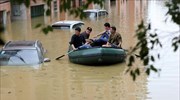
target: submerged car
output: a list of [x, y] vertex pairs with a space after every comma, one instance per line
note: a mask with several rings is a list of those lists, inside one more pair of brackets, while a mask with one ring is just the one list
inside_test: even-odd
[[0, 52], [0, 65], [16, 65], [14, 66], [19, 65], [33, 65], [40, 64], [45, 62], [49, 62], [51, 60], [48, 58], [43, 57], [45, 56], [46, 51], [42, 46], [41, 42], [37, 40], [35, 41], [10, 41], [4, 45], [4, 46]]
[[80, 26], [84, 25], [84, 22], [80, 21], [66, 20], [62, 21], [60, 21], [56, 22], [51, 25], [53, 28], [60, 29], [74, 29], [78, 27], [82, 27]]
[[102, 9], [90, 9], [82, 11], [84, 12], [86, 17], [89, 18], [97, 18], [103, 16], [107, 16], [108, 14], [108, 12], [106, 10]]

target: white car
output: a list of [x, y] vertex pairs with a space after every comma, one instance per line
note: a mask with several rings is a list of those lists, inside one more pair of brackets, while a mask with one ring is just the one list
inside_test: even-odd
[[51, 25], [53, 28], [62, 29], [75, 29], [76, 27], [80, 27], [85, 24], [83, 23], [85, 22], [80, 21], [66, 20], [62, 21], [60, 21], [56, 22]]
[[93, 18], [97, 18], [103, 16], [107, 16], [108, 14], [108, 12], [106, 10], [102, 9], [90, 9], [82, 11], [84, 12], [86, 17]]
[[0, 65], [16, 65], [14, 66], [19, 65], [17, 66], [22, 65], [35, 65], [40, 64], [45, 62], [49, 62], [51, 60], [48, 58], [43, 57], [45, 56], [46, 51], [42, 46], [41, 42], [37, 40], [35, 41], [10, 41], [6, 43], [0, 52]]

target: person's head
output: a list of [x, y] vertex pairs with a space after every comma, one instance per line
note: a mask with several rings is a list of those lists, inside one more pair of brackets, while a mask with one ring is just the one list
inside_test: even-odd
[[110, 29], [111, 33], [115, 33], [116, 31], [116, 27], [114, 26], [113, 25]]
[[90, 34], [92, 32], [92, 28], [91, 27], [87, 27], [86, 32], [88, 34]]
[[81, 30], [81, 29], [82, 28], [79, 27], [75, 28], [75, 34], [78, 35], [80, 34]]
[[105, 23], [104, 26], [106, 31], [110, 29], [110, 24], [109, 23]]

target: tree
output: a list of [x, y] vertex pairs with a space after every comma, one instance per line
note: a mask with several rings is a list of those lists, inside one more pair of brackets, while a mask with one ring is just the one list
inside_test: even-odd
[[[152, 55], [150, 55], [149, 51], [153, 49], [157, 45], [161, 47], [163, 46], [160, 42], [158, 38], [158, 34], [154, 32], [152, 33], [150, 33], [151, 27], [151, 23], [145, 23], [143, 20], [142, 23], [138, 25], [138, 29], [136, 31], [137, 44], [128, 52], [128, 64], [129, 68], [128, 68], [127, 72], [129, 72], [133, 79], [134, 80], [135, 80], [137, 75], [140, 75], [140, 70], [137, 66], [137, 68], [132, 68], [132, 66], [135, 61], [135, 57], [137, 57], [142, 61], [144, 66], [146, 66], [146, 74], [149, 75], [151, 71], [153, 71], [157, 72], [157, 71], [156, 67], [152, 64], [148, 63], [151, 61], [153, 62], [155, 61], [155, 57]], [[75, 8], [71, 8], [71, 6], [72, 0], [61, 0], [60, 7], [60, 11], [68, 11], [73, 15], [76, 17], [78, 17], [78, 16], [82, 19], [85, 17], [83, 11], [83, 10], [88, 8], [88, 7], [91, 3], [98, 4], [102, 7], [104, 2], [104, 0], [87, 0], [87, 2], [83, 5], [79, 7]], [[165, 3], [165, 4], [168, 9], [168, 11], [166, 15], [170, 15], [173, 22], [177, 24], [180, 28], [180, 0], [171, 0]], [[175, 36], [172, 41], [172, 47], [174, 48], [174, 52], [176, 52], [178, 49], [180, 45], [180, 29], [178, 33], [177, 31], [178, 36]], [[53, 30], [51, 27], [51, 26], [42, 27], [41, 23], [40, 25], [39, 23], [37, 26], [36, 24], [36, 28], [41, 27], [43, 32], [46, 34], [50, 31], [54, 31]], [[25, 7], [29, 7], [30, 3], [30, 0], [11, 0], [11, 2], [15, 2], [20, 4], [23, 3], [27, 6]], [[46, 13], [48, 15], [50, 15], [51, 11], [50, 13], [51, 4], [50, 6], [52, 0], [44, 0], [48, 6], [48, 10], [47, 8]], [[4, 29], [0, 24], [0, 32], [4, 30]], [[1, 44], [3, 44], [2, 38], [0, 37]], [[160, 58], [160, 55], [158, 53], [157, 58], [161, 59]], [[148, 47], [148, 44], [151, 44], [151, 47]], [[32, 0], [35, 2], [36, 2], [36, 0]]]
[[[139, 68], [132, 68], [132, 64], [135, 62], [135, 58], [134, 53], [137, 53], [138, 51], [138, 56], [143, 63], [144, 66], [146, 66], [146, 70], [145, 71], [147, 75], [149, 75], [151, 71], [157, 72], [158, 71], [154, 65], [149, 63], [151, 62], [155, 62], [155, 57], [149, 53], [151, 49], [152, 51], [154, 47], [158, 45], [161, 47], [164, 46], [160, 43], [157, 32], [150, 33], [151, 27], [151, 23], [144, 23], [142, 20], [142, 22], [139, 26], [138, 24], [138, 29], [136, 31], [136, 36], [138, 40], [138, 41], [135, 47], [133, 47], [129, 53], [129, 61], [128, 65], [129, 67], [127, 71], [128, 72], [130, 72], [130, 74], [133, 78], [133, 80], [135, 80], [137, 75], [140, 75], [140, 71]], [[165, 3], [165, 4], [168, 9], [166, 16], [168, 19], [168, 15], [170, 16], [171, 20], [175, 23], [180, 27], [180, 0], [172, 0]], [[172, 48], [173, 46], [174, 50], [175, 53], [178, 49], [180, 45], [180, 33], [180, 29], [179, 30], [179, 31], [171, 34], [179, 34], [176, 36], [172, 39]], [[160, 58], [160, 54], [157, 54], [157, 58], [161, 59]], [[152, 47], [148, 47], [148, 44], [152, 45], [150, 46]]]

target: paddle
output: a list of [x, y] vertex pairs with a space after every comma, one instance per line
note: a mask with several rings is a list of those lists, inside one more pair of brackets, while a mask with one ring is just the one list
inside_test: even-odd
[[75, 50], [72, 50], [68, 52], [67, 53], [60, 56], [55, 59], [58, 60], [63, 57], [69, 54]]

